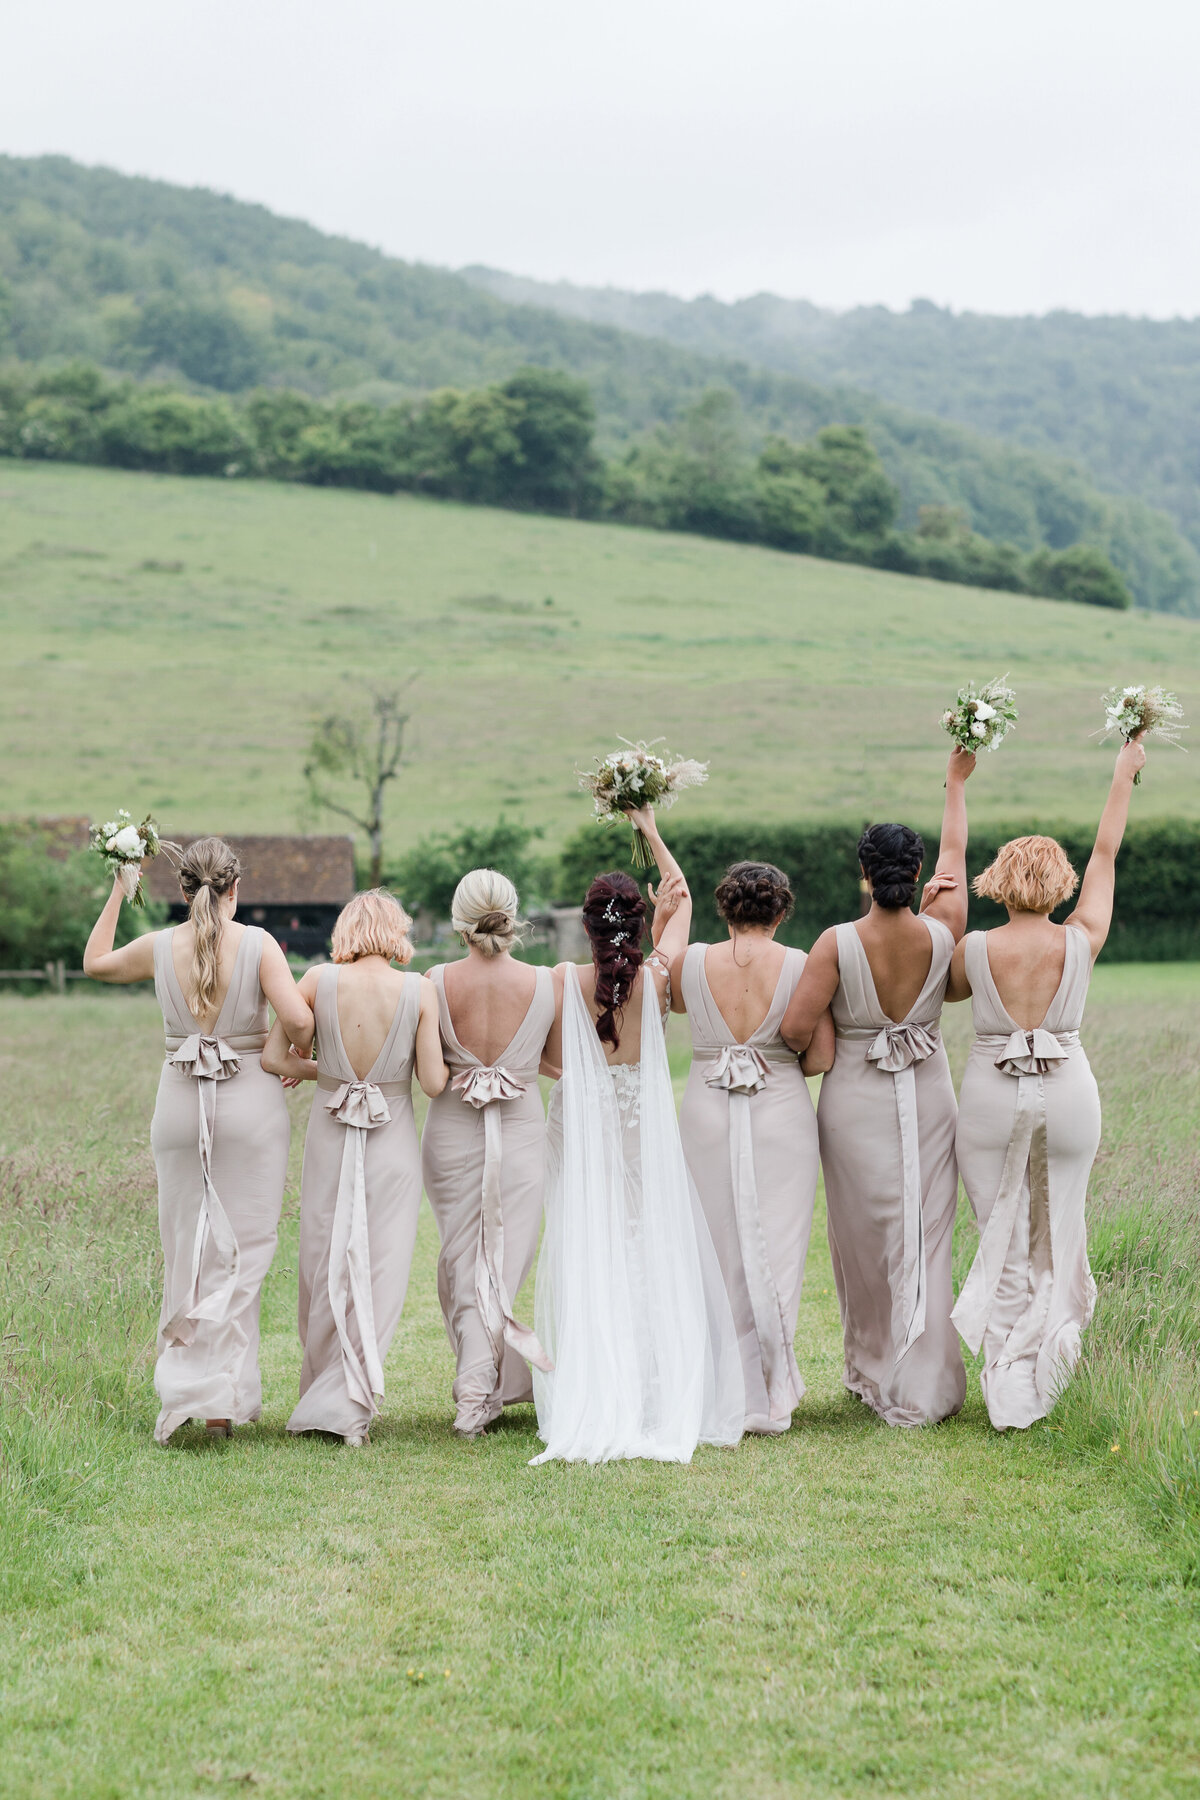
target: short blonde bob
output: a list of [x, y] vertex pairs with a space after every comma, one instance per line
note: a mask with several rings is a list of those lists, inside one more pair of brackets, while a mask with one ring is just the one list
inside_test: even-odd
[[357, 893], [340, 913], [332, 931], [331, 954], [333, 963], [349, 963], [369, 955], [380, 955], [387, 960], [407, 964], [413, 957], [413, 947], [408, 934], [413, 922], [396, 898], [383, 888]]
[[1001, 847], [992, 863], [972, 883], [976, 895], [992, 899], [1016, 912], [1047, 914], [1074, 893], [1078, 883], [1077, 874], [1058, 841], [1045, 836], [1035, 835], [1013, 840]]

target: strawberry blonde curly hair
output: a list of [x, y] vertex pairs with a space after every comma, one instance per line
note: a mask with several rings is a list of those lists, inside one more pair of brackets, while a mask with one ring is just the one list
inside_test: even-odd
[[992, 863], [975, 878], [972, 884], [975, 895], [990, 898], [1014, 911], [1047, 914], [1073, 894], [1078, 884], [1078, 876], [1060, 844], [1049, 836], [1032, 835], [1013, 840], [1001, 847]]

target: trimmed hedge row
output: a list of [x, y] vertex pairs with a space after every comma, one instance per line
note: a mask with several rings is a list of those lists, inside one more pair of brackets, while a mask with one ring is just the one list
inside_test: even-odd
[[[861, 827], [852, 823], [777, 824], [683, 821], [670, 827], [670, 843], [688, 877], [695, 903], [694, 935], [705, 940], [725, 935], [712, 896], [728, 864], [745, 858], [771, 861], [787, 872], [796, 894], [796, 912], [780, 934], [781, 940], [807, 949], [826, 926], [858, 915], [863, 900], [855, 848]], [[1179, 820], [1130, 825], [1118, 857], [1114, 921], [1103, 956], [1110, 961], [1200, 960], [1200, 826]], [[622, 826], [607, 832], [590, 825], [574, 834], [564, 846], [558, 872], [558, 898], [562, 904], [579, 904], [594, 874], [627, 866], [629, 837]], [[1095, 829], [1046, 822], [1027, 824], [973, 826], [967, 855], [970, 876], [984, 868], [1004, 842], [1034, 830], [1058, 838], [1081, 877], [1091, 852]], [[992, 902], [970, 897], [969, 928], [988, 928], [1004, 922], [1003, 910]], [[931, 872], [937, 855], [938, 831], [921, 829], [927, 846], [926, 869]], [[1070, 902], [1053, 916], [1066, 917]]]

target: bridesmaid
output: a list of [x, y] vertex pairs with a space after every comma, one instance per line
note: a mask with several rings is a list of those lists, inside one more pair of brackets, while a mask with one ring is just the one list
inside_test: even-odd
[[786, 1431], [804, 1390], [793, 1346], [820, 1161], [816, 1117], [804, 1077], [832, 1067], [834, 1039], [832, 1016], [823, 1013], [802, 1062], [784, 1044], [778, 1028], [807, 961], [804, 952], [774, 942], [795, 901], [786, 875], [772, 864], [748, 861], [731, 866], [716, 890], [716, 907], [729, 932], [727, 944], [693, 943], [671, 966], [672, 1009], [689, 1014], [694, 1055], [679, 1116], [683, 1145], [720, 1263], [736, 1325], [746, 1390], [746, 1431], [773, 1434]]
[[1009, 923], [991, 931], [970, 933], [954, 952], [948, 994], [951, 1001], [972, 997], [975, 1033], [961, 1091], [957, 1137], [958, 1165], [981, 1232], [979, 1249], [954, 1311], [953, 1319], [972, 1352], [984, 1351], [982, 1386], [990, 1418], [996, 1429], [1022, 1428], [1047, 1415], [1079, 1359], [1081, 1333], [1091, 1319], [1096, 1293], [1087, 1258], [1085, 1207], [1087, 1185], [1101, 1132], [1097, 1086], [1079, 1038], [1091, 969], [1107, 937], [1112, 913], [1116, 856], [1127, 821], [1134, 776], [1147, 760], [1141, 742], [1123, 745], [1075, 910], [1061, 927], [1048, 914], [1075, 891], [1076, 874], [1055, 840], [1036, 836], [1012, 841], [974, 882], [974, 891], [1005, 906]]
[[153, 978], [164, 1018], [167, 1051], [150, 1131], [157, 1171], [165, 1278], [154, 1380], [162, 1406], [153, 1435], [161, 1446], [191, 1417], [203, 1417], [213, 1435], [229, 1436], [234, 1425], [261, 1417], [262, 1399], [258, 1354], [261, 1289], [273, 1257], [288, 1157], [290, 1128], [282, 1090], [258, 1064], [267, 1036], [269, 1000], [287, 1037], [302, 1055], [312, 1047], [313, 1021], [277, 943], [259, 928], [235, 923], [240, 864], [225, 841], [210, 836], [190, 845], [179, 862], [179, 881], [189, 908], [188, 923], [112, 948], [123, 889], [115, 884], [83, 955], [85, 973], [103, 982], [128, 983]]
[[290, 1084], [315, 1079], [318, 1090], [306, 1133], [302, 1181], [299, 1265], [299, 1332], [303, 1353], [299, 1403], [287, 1424], [290, 1432], [322, 1431], [341, 1436], [347, 1448], [364, 1447], [384, 1389], [383, 1364], [404, 1306], [422, 1191], [420, 1156], [412, 1105], [413, 1072], [431, 1099], [441, 1092], [449, 1076], [440, 1049], [436, 995], [420, 975], [394, 971], [390, 963], [411, 961], [410, 920], [393, 895], [377, 890], [356, 895], [339, 916], [332, 933], [332, 963], [307, 971], [299, 990], [316, 1015], [317, 1060], [298, 1058], [278, 1020], [262, 1057], [262, 1067]]
[[939, 1024], [954, 945], [966, 929], [966, 782], [975, 757], [956, 748], [949, 759], [938, 872], [954, 875], [956, 887], [940, 889], [932, 882], [918, 917], [910, 910], [925, 854], [920, 836], [900, 824], [875, 825], [865, 830], [857, 850], [872, 902], [867, 917], [830, 928], [816, 942], [783, 1020], [780, 1034], [796, 1051], [806, 1052], [826, 1008], [832, 1006], [836, 1035], [836, 1062], [823, 1081], [817, 1112], [827, 1202], [828, 1234], [844, 1330], [845, 1384], [891, 1425], [912, 1426], [938, 1421], [961, 1410], [966, 1376], [952, 1321], [951, 1256], [958, 1183], [954, 1149], [956, 1106]]
[[529, 1362], [549, 1366], [532, 1330], [515, 1319], [512, 1302], [532, 1267], [541, 1228], [545, 1147], [545, 1116], [537, 1078], [556, 1011], [551, 970], [518, 964], [510, 954], [518, 932], [518, 893], [510, 880], [494, 870], [476, 869], [460, 880], [452, 904], [452, 922], [467, 948], [465, 959], [430, 970], [438, 1005], [443, 1052], [454, 1079], [429, 1107], [421, 1144], [424, 1181], [441, 1239], [437, 1284], [447, 1331], [456, 1358], [455, 1431], [474, 1438], [499, 1416], [505, 1405], [533, 1400]]

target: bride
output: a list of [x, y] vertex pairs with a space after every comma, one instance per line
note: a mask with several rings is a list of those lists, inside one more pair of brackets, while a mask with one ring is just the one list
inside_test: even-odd
[[536, 1276], [536, 1331], [554, 1366], [552, 1373], [533, 1373], [539, 1432], [547, 1447], [535, 1460], [597, 1461], [626, 1458], [689, 1462], [697, 1442], [731, 1445], [742, 1436], [746, 1399], [734, 1323], [713, 1246], [683, 1157], [664, 1039], [670, 964], [687, 947], [692, 903], [681, 870], [659, 836], [652, 807], [629, 815], [650, 841], [661, 878], [655, 905], [653, 953], [642, 958], [646, 906], [636, 882], [621, 872], [596, 877], [588, 891], [582, 917], [593, 950], [590, 970], [563, 963], [554, 971], [556, 1014], [544, 1061], [562, 1071], [548, 1110], [545, 1234]]

